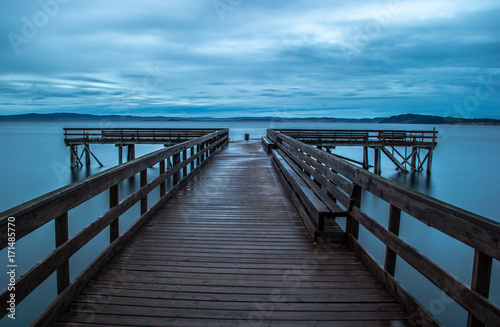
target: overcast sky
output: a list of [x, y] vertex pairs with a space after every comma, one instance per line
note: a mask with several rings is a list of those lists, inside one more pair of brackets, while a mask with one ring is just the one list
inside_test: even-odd
[[67, 112], [110, 114], [225, 117], [229, 116], [328, 117], [354, 118], [387, 116], [405, 113], [415, 113], [468, 118], [481, 117], [500, 118], [500, 0], [464, 1], [459, 0], [399, 1], [269, 0], [25, 0], [2, 0], [0, 6], [0, 114]]

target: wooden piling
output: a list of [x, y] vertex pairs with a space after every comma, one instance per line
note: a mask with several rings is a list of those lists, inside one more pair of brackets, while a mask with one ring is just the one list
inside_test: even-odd
[[71, 145], [70, 148], [70, 167], [73, 168], [80, 166], [84, 165], [82, 164], [78, 155], [78, 145]]
[[123, 162], [123, 146], [121, 145], [116, 145], [118, 148], [118, 158], [119, 164], [122, 164]]
[[410, 167], [411, 165], [411, 171], [414, 172], [418, 171], [417, 164], [417, 158], [418, 148], [416, 147], [412, 147], [411, 160]]
[[91, 144], [85, 144], [84, 146], [85, 158], [85, 162], [87, 166], [90, 166], [91, 162], [90, 145]]
[[374, 173], [380, 175], [381, 173], [381, 150], [379, 147], [375, 147], [377, 148], [374, 148]]
[[367, 146], [363, 146], [363, 168], [365, 169], [369, 169], [369, 161], [368, 152], [368, 148]]
[[128, 147], [128, 152], [127, 161], [129, 161], [135, 159], [135, 144], [129, 144]]
[[431, 173], [432, 164], [433, 156], [433, 149], [431, 148], [428, 149], [427, 162], [427, 173]]

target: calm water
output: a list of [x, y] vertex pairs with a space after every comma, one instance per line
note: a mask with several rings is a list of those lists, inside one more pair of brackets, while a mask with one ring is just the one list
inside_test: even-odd
[[[157, 122], [129, 123], [78, 123], [0, 124], [0, 176], [2, 183], [0, 202], [0, 212], [41, 195], [117, 164], [118, 158], [117, 151], [113, 145], [97, 145], [91, 148], [104, 165], [103, 169], [93, 162], [91, 169], [83, 168], [75, 172], [69, 169], [69, 151], [63, 143], [63, 127], [155, 127], [170, 128], [222, 127], [230, 129], [230, 139], [242, 139], [247, 132], [253, 139], [264, 135], [267, 128], [350, 129], [399, 129], [430, 130], [433, 126], [421, 125], [329, 124], [325, 123], [300, 124], [296, 123]], [[399, 174], [388, 159], [382, 158], [382, 176], [496, 221], [500, 221], [500, 202], [498, 196], [500, 189], [500, 173], [497, 166], [500, 161], [500, 127], [466, 126], [439, 126], [438, 148], [434, 152], [433, 174], [419, 173]], [[468, 284], [471, 278], [473, 251], [462, 244], [442, 234], [407, 216], [402, 216], [401, 237]], [[447, 326], [465, 326], [466, 312], [451, 301], [404, 262], [399, 259], [395, 276], [440, 320]], [[18, 241], [16, 258], [19, 266], [18, 273], [24, 272], [54, 249], [54, 225], [49, 223], [28, 237]], [[27, 326], [55, 296], [55, 275], [51, 277], [17, 307], [16, 320], [2, 319], [0, 325]], [[104, 212], [108, 204], [108, 196], [105, 192], [90, 202], [70, 212], [70, 234], [74, 234]], [[110, 241], [106, 230], [71, 258], [71, 279], [75, 278], [78, 274]], [[362, 208], [387, 226], [389, 205], [364, 193]], [[385, 248], [378, 240], [361, 230], [360, 239], [378, 261], [383, 263]], [[495, 260], [492, 282], [491, 299], [500, 305], [500, 265]], [[363, 154], [360, 148], [338, 148], [336, 153], [360, 160]], [[138, 215], [139, 209], [135, 207], [129, 210], [121, 219], [121, 229], [125, 229]], [[121, 197], [138, 185], [138, 179], [130, 179], [120, 185]], [[160, 146], [137, 146], [137, 157], [160, 148]], [[4, 249], [0, 254], [1, 269], [6, 269], [7, 254]], [[2, 287], [7, 281], [6, 274], [0, 272], [0, 280]], [[153, 167], [149, 175], [152, 179], [157, 173], [157, 168]], [[157, 198], [159, 194], [154, 194], [151, 203]]]

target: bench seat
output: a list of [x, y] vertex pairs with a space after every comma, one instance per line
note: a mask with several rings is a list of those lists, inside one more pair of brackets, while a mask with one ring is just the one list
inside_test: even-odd
[[320, 237], [327, 238], [331, 241], [336, 242], [343, 242], [345, 234], [335, 221], [336, 217], [347, 216], [347, 212], [338, 206], [338, 204], [332, 199], [305, 173], [288, 156], [278, 149], [271, 150], [273, 164], [279, 172], [280, 177], [291, 193], [294, 201], [312, 238], [315, 240]]

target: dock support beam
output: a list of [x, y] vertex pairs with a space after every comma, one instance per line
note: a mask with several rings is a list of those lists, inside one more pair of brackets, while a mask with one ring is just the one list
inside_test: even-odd
[[412, 147], [411, 160], [411, 164], [410, 164], [412, 172], [416, 172], [418, 171], [417, 162], [418, 150], [420, 150], [416, 147]]
[[428, 149], [427, 162], [427, 173], [430, 173], [431, 171], [433, 155], [433, 149], [431, 148]]
[[381, 173], [381, 150], [379, 147], [375, 147], [377, 148], [374, 148], [374, 173], [380, 175]]
[[71, 145], [70, 148], [70, 167], [73, 168], [81, 166], [83, 166], [83, 165], [78, 155], [78, 145]]
[[116, 144], [118, 145], [115, 146], [118, 147], [118, 160], [119, 164], [122, 164], [123, 162], [123, 147], [124, 146]]
[[368, 152], [368, 148], [367, 146], [363, 146], [363, 168], [365, 169], [369, 169], [369, 161]]
[[90, 166], [91, 160], [90, 150], [90, 146], [87, 142], [85, 145], [84, 143], [85, 160], [85, 164], [88, 166]]
[[408, 172], [402, 163], [401, 163], [384, 147], [381, 148], [381, 149], [388, 158], [397, 166], [399, 170], [405, 173], [407, 173]]
[[135, 146], [134, 144], [130, 144], [126, 147], [128, 147], [127, 162], [128, 161], [135, 159]]
[[[84, 149], [86, 165], [89, 166], [90, 166], [91, 162], [91, 157], [93, 157], [100, 166], [103, 167], [103, 165], [98, 159], [95, 155], [90, 149], [90, 144], [86, 143], [85, 145], [84, 143]], [[83, 156], [83, 153], [82, 154]]]

